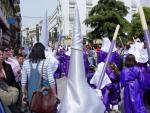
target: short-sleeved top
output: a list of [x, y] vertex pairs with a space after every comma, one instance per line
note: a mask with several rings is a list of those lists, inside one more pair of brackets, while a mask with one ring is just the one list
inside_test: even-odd
[[[42, 79], [44, 80], [48, 80], [50, 85], [56, 84], [55, 83], [55, 81], [53, 76], [55, 71], [56, 71], [56, 70], [58, 66], [58, 62], [54, 61], [56, 60], [48, 59], [44, 59], [46, 60], [43, 60], [39, 63], [38, 69], [41, 75], [43, 72], [43, 74]], [[22, 75], [21, 84], [23, 85], [27, 84], [27, 78], [31, 77], [30, 76], [30, 72], [31, 68], [30, 64], [30, 60], [29, 59], [25, 61], [24, 61], [22, 69]], [[35, 69], [37, 64], [38, 63], [32, 63], [33, 68]], [[43, 61], [44, 61], [44, 63], [43, 71], [42, 73], [42, 69]]]

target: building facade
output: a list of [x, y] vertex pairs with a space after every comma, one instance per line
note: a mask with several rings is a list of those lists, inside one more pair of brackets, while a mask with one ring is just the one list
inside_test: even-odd
[[84, 21], [88, 16], [88, 12], [91, 10], [94, 5], [96, 5], [98, 0], [58, 0], [57, 8], [56, 9], [52, 15], [50, 16], [49, 20], [49, 24], [50, 34], [55, 34], [53, 33], [57, 32], [57, 36], [59, 36], [56, 38], [71, 38], [73, 34], [73, 24], [75, 16], [75, 6], [76, 2], [77, 2], [80, 13], [80, 19], [82, 31], [82, 35], [85, 36], [86, 36], [87, 33], [90, 29], [85, 26]]
[[126, 6], [130, 9], [128, 9], [128, 13], [126, 17], [125, 17], [130, 23], [132, 19], [132, 16], [133, 14], [138, 12], [138, 8], [140, 4], [140, 0], [117, 0], [120, 1], [124, 2], [125, 6]]
[[20, 4], [20, 0], [0, 0], [0, 44], [3, 45], [10, 45], [15, 46], [15, 47], [19, 45], [20, 41], [21, 32], [20, 34], [21, 28], [21, 21]]
[[150, 1], [148, 0], [117, 0], [120, 1], [124, 2], [127, 7], [129, 8], [128, 12], [129, 12], [127, 16], [125, 18], [130, 22], [131, 22], [133, 14], [137, 13], [138, 11], [139, 6], [142, 5], [140, 6], [150, 7]]
[[[50, 16], [49, 14], [48, 20], [49, 38], [51, 43], [54, 43], [60, 39], [65, 38], [65, 40], [69, 40], [72, 37], [73, 33], [73, 24], [75, 16], [75, 6], [76, 2], [78, 3], [78, 7], [80, 12], [80, 18], [82, 34], [85, 38], [86, 36], [86, 34], [92, 30], [86, 26], [85, 27], [84, 21], [88, 16], [89, 11], [93, 8], [92, 7], [96, 5], [99, 0], [57, 0], [57, 6], [53, 13]], [[23, 40], [22, 42], [30, 42], [30, 46], [32, 41], [33, 45], [37, 40], [37, 37], [39, 37], [41, 32], [42, 21], [35, 25], [24, 29], [23, 31], [25, 35], [24, 37], [28, 37], [27, 40]], [[117, 0], [124, 2], [127, 7], [129, 7], [129, 12], [128, 14], [125, 18], [130, 22], [131, 22], [133, 14], [138, 12], [138, 9], [139, 5], [148, 6], [149, 6], [147, 2], [146, 1], [148, 0]], [[68, 41], [69, 43], [71, 42], [69, 41]]]

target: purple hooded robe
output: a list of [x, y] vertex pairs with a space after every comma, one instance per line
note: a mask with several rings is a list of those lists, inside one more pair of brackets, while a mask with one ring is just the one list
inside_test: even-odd
[[141, 86], [140, 84], [141, 74], [138, 67], [134, 66], [132, 67], [124, 68], [121, 73], [121, 85], [122, 89], [124, 86], [124, 105], [125, 113], [146, 113], [146, 109], [143, 102], [143, 96], [141, 92]]

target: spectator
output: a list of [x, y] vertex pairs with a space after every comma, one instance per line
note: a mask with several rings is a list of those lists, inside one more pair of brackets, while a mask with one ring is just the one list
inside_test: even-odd
[[[53, 75], [56, 70], [58, 65], [55, 64], [54, 60], [50, 59], [46, 59], [45, 54], [45, 47], [40, 43], [36, 43], [33, 47], [29, 56], [29, 59], [25, 60], [24, 64], [23, 62], [22, 73], [22, 78], [21, 82], [22, 86], [22, 93], [23, 95], [22, 100], [23, 104], [26, 104], [27, 100], [26, 102], [26, 98], [30, 104], [32, 96], [32, 95], [34, 91], [40, 88], [38, 85], [37, 85], [40, 78], [40, 75], [43, 74], [42, 76], [41, 87], [44, 86], [50, 87], [52, 88], [54, 93], [56, 94], [55, 87], [55, 81], [53, 77]], [[42, 71], [43, 69], [43, 73]]]

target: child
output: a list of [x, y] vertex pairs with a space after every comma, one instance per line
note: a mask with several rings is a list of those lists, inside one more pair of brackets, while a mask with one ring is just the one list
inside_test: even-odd
[[139, 69], [136, 65], [136, 63], [134, 55], [131, 54], [127, 55], [127, 56], [125, 60], [125, 68], [122, 70], [121, 75], [121, 87], [124, 88], [124, 105], [125, 113], [146, 113], [146, 109], [143, 102], [143, 98], [141, 90], [140, 78], [141, 78], [140, 76], [142, 75], [139, 70]]

